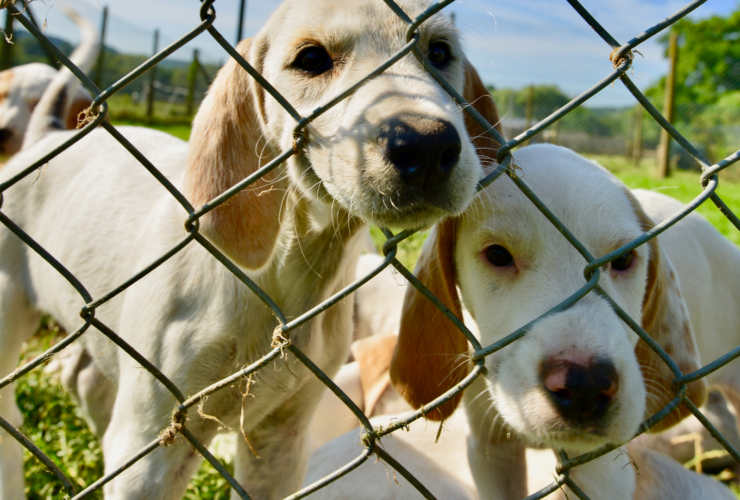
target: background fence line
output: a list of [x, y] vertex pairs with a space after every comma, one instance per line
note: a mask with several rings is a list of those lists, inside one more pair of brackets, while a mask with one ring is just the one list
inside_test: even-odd
[[[161, 382], [177, 401], [170, 426], [162, 430], [160, 436], [132, 456], [127, 463], [79, 492], [64, 471], [1, 415], [0, 426], [32, 453], [53, 473], [71, 499], [87, 498], [137, 461], [160, 446], [178, 445], [174, 438], [181, 435], [222, 475], [238, 496], [247, 500], [248, 494], [188, 428], [186, 412], [209, 395], [264, 368], [285, 353], [296, 358], [349, 407], [364, 428], [363, 450], [354, 461], [289, 498], [302, 498], [349, 473], [373, 455], [377, 456], [409, 481], [426, 498], [435, 498], [404, 467], [378, 446], [378, 440], [420, 418], [460, 393], [485, 371], [484, 358], [526, 335], [534, 321], [492, 345], [482, 346], [469, 330], [396, 259], [397, 245], [416, 231], [404, 231], [395, 235], [386, 229], [385, 260], [372, 272], [298, 318], [288, 321], [278, 305], [233, 263], [199, 233], [198, 220], [209, 211], [232, 198], [267, 173], [278, 167], [307, 141], [302, 132], [308, 124], [367, 81], [411, 52], [439, 83], [501, 146], [496, 159], [499, 166], [479, 183], [479, 191], [506, 174], [532, 202], [586, 259], [583, 287], [551, 311], [562, 311], [572, 306], [592, 290], [606, 298], [625, 323], [658, 354], [676, 376], [673, 400], [640, 426], [640, 434], [667, 416], [673, 409], [682, 404], [692, 412], [737, 461], [740, 455], [688, 399], [686, 385], [740, 356], [740, 347], [691, 374], [683, 374], [669, 356], [599, 286], [600, 267], [654, 238], [710, 199], [739, 230], [740, 221], [716, 193], [719, 172], [740, 160], [740, 150], [715, 163], [711, 162], [665, 118], [636, 87], [627, 73], [632, 63], [632, 51], [645, 41], [666, 29], [706, 1], [697, 0], [624, 44], [617, 42], [577, 0], [567, 0], [605, 43], [604, 58], [616, 53], [613, 70], [603, 79], [547, 117], [507, 142], [442, 78], [417, 47], [419, 26], [455, 0], [438, 1], [415, 19], [411, 19], [393, 0], [381, 0], [408, 25], [405, 46], [364, 79], [308, 116], [300, 116], [288, 102], [245, 61], [214, 27], [216, 0], [205, 0], [191, 31], [168, 47], [157, 52], [139, 67], [102, 91], [51, 43], [25, 14], [10, 4], [5, 8], [57, 58], [74, 73], [95, 98], [92, 108], [101, 110], [98, 116], [63, 144], [13, 178], [0, 184], [0, 222], [56, 269], [78, 292], [86, 304], [80, 311], [80, 328], [35, 360], [0, 380], [1, 388], [39, 367], [94, 326]], [[628, 244], [598, 259], [593, 257], [514, 171], [512, 150], [555, 126], [558, 121], [617, 80], [621, 81], [649, 114], [694, 160], [703, 173], [696, 178], [702, 192], [680, 212]], [[107, 100], [152, 69], [169, 54], [207, 31], [295, 120], [296, 148], [286, 151], [252, 175], [201, 208], [195, 207], [131, 144], [104, 117], [108, 110]], [[189, 215], [185, 228], [187, 233], [177, 245], [130, 279], [101, 297], [91, 297], [81, 282], [1, 211], [3, 198], [13, 185], [28, 175], [33, 175], [52, 158], [83, 138], [99, 125], [129, 151], [172, 195]], [[313, 362], [290, 341], [291, 331], [347, 296], [390, 264], [454, 322], [474, 347], [472, 371], [462, 382], [439, 398], [382, 429], [374, 429], [365, 415]], [[273, 311], [280, 324], [272, 349], [258, 361], [195, 395], [186, 398], [172, 381], [95, 316], [96, 309], [139, 281], [176, 253], [192, 243], [201, 245], [232, 272]], [[624, 443], [613, 443], [576, 457], [568, 457], [561, 451], [557, 470], [560, 475], [553, 483], [529, 498], [543, 498], [566, 483], [580, 499], [588, 498], [568, 476], [571, 469], [605, 454]]]

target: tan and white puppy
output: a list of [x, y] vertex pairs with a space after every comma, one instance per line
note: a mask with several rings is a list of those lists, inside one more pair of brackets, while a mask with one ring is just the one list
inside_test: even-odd
[[[45, 91], [59, 72], [49, 65], [41, 63], [29, 63], [0, 72], [0, 152], [7, 155], [16, 154], [22, 147], [32, 113]], [[82, 40], [72, 57], [83, 72], [91, 70], [99, 49], [98, 34], [94, 26], [84, 18], [67, 7], [63, 7], [63, 11], [75, 22], [82, 36]], [[78, 128], [78, 114], [89, 107], [92, 101], [91, 93], [81, 86], [76, 86], [73, 92], [68, 111], [63, 118], [64, 128], [72, 130]]]
[[[540, 317], [584, 286], [585, 259], [506, 176], [489, 186], [463, 216], [441, 222], [427, 240], [415, 272], [421, 281], [461, 319], [463, 304], [472, 317], [482, 345], [487, 346], [537, 319], [525, 336], [486, 358], [486, 386], [464, 393], [473, 435], [469, 452], [474, 477], [483, 498], [517, 498], [526, 496], [526, 483], [511, 479], [522, 477], [524, 450], [525, 446], [543, 446], [566, 450], [571, 457], [610, 442], [622, 442], [631, 438], [644, 418], [653, 414], [672, 398], [670, 370], [617, 315], [606, 300], [593, 291], [569, 309]], [[693, 332], [699, 332], [699, 340], [723, 337], [721, 326], [730, 327], [728, 312], [716, 310], [702, 295], [716, 286], [691, 259], [726, 265], [740, 261], [740, 253], [698, 215], [692, 215], [665, 234], [601, 267], [599, 286], [658, 342], [686, 374], [702, 366]], [[632, 193], [608, 171], [566, 149], [549, 145], [535, 145], [514, 152], [517, 173], [596, 258], [614, 251], [653, 227], [652, 217], [661, 221], [681, 205], [662, 195], [639, 191]], [[454, 386], [466, 373], [467, 340], [433, 305], [411, 287], [405, 299], [399, 339], [391, 371], [396, 388], [417, 408]], [[629, 498], [634, 492], [634, 480], [623, 479], [614, 471], [600, 473], [598, 498]], [[689, 384], [689, 397], [698, 406], [706, 399], [706, 383], [702, 380]], [[729, 351], [734, 340], [708, 342], [707, 360]], [[667, 428], [689, 413], [682, 405], [652, 430]], [[454, 409], [454, 400], [427, 417], [443, 419]], [[593, 463], [575, 469], [572, 477], [587, 477]], [[722, 318], [722, 324], [705, 312], [708, 307]], [[730, 292], [717, 307], [739, 296]], [[492, 466], [498, 460], [507, 467]]]
[[[199, 220], [199, 231], [277, 303], [287, 318], [297, 318], [351, 283], [365, 221], [412, 228], [467, 209], [483, 171], [475, 148], [487, 147], [479, 127], [467, 129], [463, 111], [409, 53], [388, 71], [371, 79], [309, 125], [302, 148], [294, 135], [295, 120], [233, 60], [220, 71], [194, 121], [190, 144], [153, 130], [133, 127], [118, 129], [198, 209], [287, 150], [297, 151], [278, 172], [271, 173]], [[97, 129], [51, 161], [41, 177], [29, 176], [3, 192], [3, 212], [69, 269], [94, 299], [122, 284], [184, 240], [187, 212], [108, 132]], [[278, 322], [270, 308], [198, 243], [190, 243], [146, 277], [95, 310], [95, 317], [153, 363], [187, 395], [192, 395], [269, 353]], [[304, 117], [333, 99], [405, 45], [406, 25], [384, 3], [376, 1], [290, 0], [281, 5], [256, 37], [239, 43], [238, 50]], [[239, 439], [234, 475], [254, 499], [282, 498], [300, 488], [308, 458], [307, 428], [324, 388], [292, 355], [256, 373], [245, 400], [245, 382], [210, 395], [201, 410], [235, 429], [241, 423], [257, 456]], [[92, 327], [79, 341], [89, 355], [69, 376], [89, 413], [103, 439], [106, 473], [113, 472], [147, 446], [169, 425], [176, 401], [160, 383]], [[40, 310], [50, 313], [70, 333], [80, 327], [84, 299], [53, 269], [6, 228], [0, 234], [0, 373], [14, 370], [22, 341], [34, 332]], [[107, 498], [181, 498], [201, 458], [187, 444], [157, 448], [104, 486]], [[454, 25], [441, 13], [419, 26], [420, 48], [450, 83], [493, 123], [498, 121], [490, 96], [465, 57]], [[327, 374], [334, 375], [347, 358], [352, 334], [352, 302], [346, 299], [290, 333], [291, 342]], [[36, 109], [29, 134], [38, 134], [0, 173], [7, 180], [71, 136], [69, 132], [48, 132], [57, 96], [46, 93]], [[4, 434], [0, 455], [3, 497], [23, 497], [19, 444]], [[193, 412], [188, 415], [188, 429], [207, 445], [220, 425]], [[8, 385], [0, 399], [0, 413], [18, 426], [20, 418]], [[412, 18], [428, 8], [429, 1], [406, 0], [399, 4]]]

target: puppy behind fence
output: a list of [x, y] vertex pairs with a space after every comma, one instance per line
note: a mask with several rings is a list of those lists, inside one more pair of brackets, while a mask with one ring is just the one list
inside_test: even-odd
[[[286, 334], [341, 300], [367, 280], [362, 280], [339, 290], [326, 300], [290, 321], [272, 299], [199, 233], [200, 218], [270, 172], [295, 153], [292, 147], [203, 207], [196, 210], [160, 171], [111, 125], [102, 121], [107, 109], [107, 99], [184, 44], [207, 31], [296, 122], [297, 146], [305, 143], [301, 131], [368, 80], [383, 72], [409, 53], [413, 53], [422, 65], [460, 105], [466, 102], [420, 51], [418, 30], [427, 20], [452, 2], [448, 0], [433, 4], [414, 19], [392, 0], [385, 0], [385, 4], [408, 26], [405, 46], [367, 75], [365, 79], [341, 93], [334, 100], [303, 117], [214, 29], [215, 1], [203, 2], [200, 25], [117, 83], [102, 92], [64, 56], [8, 1], [3, 5], [71, 70], [95, 96], [94, 106], [102, 106], [105, 112], [74, 135], [0, 185], [0, 192], [6, 197], [5, 191], [100, 126], [119, 143], [161, 183], [188, 213], [187, 236], [132, 277], [115, 286], [110, 292], [94, 299], [76, 277], [5, 215], [0, 212], [0, 221], [32, 250], [58, 271], [59, 275], [75, 288], [86, 304], [81, 310], [83, 324], [62, 342], [37, 359], [0, 381], [0, 388], [35, 368], [83, 335], [92, 324], [155, 377], [178, 402], [177, 412], [185, 412], [205, 397], [265, 367], [281, 354], [277, 347], [248, 367], [188, 398], [156, 367], [96, 318], [96, 309], [150, 273], [195, 240], [217, 259], [270, 308]], [[718, 184], [717, 173], [740, 159], [739, 152], [715, 164], [708, 161], [670, 125], [633, 84], [627, 74], [631, 58], [617, 57], [618, 65], [606, 78], [555, 113], [512, 141], [506, 142], [474, 108], [465, 106], [466, 120], [477, 120], [484, 132], [503, 145], [496, 154], [500, 166], [479, 183], [484, 188], [511, 167], [511, 149], [541, 132], [619, 78], [660, 125], [695, 158], [702, 168], [702, 194], [680, 212], [629, 244], [599, 259], [584, 255], [589, 262], [585, 269], [588, 280], [582, 289], [554, 309], [563, 310], [571, 306], [587, 293], [597, 288], [599, 267], [653, 238], [710, 198], [739, 229], [740, 221], [715, 192]], [[459, 320], [451, 318], [475, 348], [473, 359], [476, 364], [465, 378], [455, 381], [446, 393], [404, 419], [381, 431], [372, 429], [368, 420], [313, 362], [293, 344], [285, 349], [350, 407], [368, 432], [367, 446], [357, 459], [345, 467], [293, 496], [301, 498], [349, 472], [376, 451], [395, 469], [414, 484], [425, 497], [432, 497], [403, 467], [377, 447], [376, 440], [435, 410], [456, 397], [483, 372], [483, 358], [524, 336], [529, 327], [522, 328], [491, 346], [481, 346]], [[687, 398], [686, 385], [728, 363], [740, 354], [740, 347], [692, 374], [682, 374], [669, 357], [625, 314], [616, 308], [620, 315], [675, 374], [673, 399], [641, 426], [643, 431], [656, 424], [680, 405], [697, 416], [739, 462], [740, 456], [716, 431]], [[132, 452], [128, 461], [79, 493], [64, 472], [30, 442], [2, 414], [0, 427], [17, 439], [56, 475], [68, 494], [75, 498], [85, 498], [160, 446], [161, 440], [157, 439]], [[622, 46], [575, 0], [568, 1], [619, 56], [626, 54], [703, 3], [697, 0]], [[614, 449], [612, 444], [575, 458], [563, 457], [558, 469], [561, 474], [554, 483], [535, 496], [539, 499], [566, 484], [582, 499], [586, 496], [568, 476], [568, 470]], [[385, 231], [388, 241], [385, 246], [387, 257], [382, 267], [392, 264], [448, 317], [452, 314], [436, 299], [395, 259], [396, 245], [413, 231], [405, 231], [397, 235]], [[178, 430], [225, 478], [240, 497], [248, 498], [247, 493], [197, 439], [185, 422]], [[511, 176], [519, 187], [582, 254], [584, 248], [528, 188], [524, 180]]]

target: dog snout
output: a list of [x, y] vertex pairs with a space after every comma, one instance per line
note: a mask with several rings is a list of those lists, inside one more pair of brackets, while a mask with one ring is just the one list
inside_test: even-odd
[[6, 142], [11, 138], [12, 134], [12, 130], [7, 128], [0, 128], [0, 144], [4, 144]]
[[398, 170], [401, 178], [407, 185], [419, 187], [431, 187], [445, 183], [458, 162], [462, 147], [460, 137], [455, 127], [445, 120], [415, 117], [394, 118], [381, 126], [378, 142], [387, 161]]
[[612, 362], [604, 359], [595, 359], [584, 362], [575, 362], [567, 359], [549, 358], [543, 362], [541, 372], [541, 379], [547, 393], [560, 415], [566, 420], [576, 423], [586, 423], [597, 420], [604, 416], [611, 404], [618, 389], [618, 378], [616, 370]]

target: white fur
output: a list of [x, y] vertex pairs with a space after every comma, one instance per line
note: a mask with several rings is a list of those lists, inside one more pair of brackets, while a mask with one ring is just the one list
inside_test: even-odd
[[[296, 318], [351, 283], [362, 239], [357, 236], [363, 221], [392, 222], [409, 228], [467, 208], [482, 170], [463, 125], [462, 113], [410, 54], [386, 74], [377, 77], [311, 125], [305, 149], [286, 164], [289, 186], [283, 201], [278, 241], [264, 266], [244, 272], [276, 302], [288, 319]], [[79, 279], [93, 297], [100, 297], [157, 259], [185, 237], [186, 212], [150, 174], [104, 130], [98, 129], [51, 161], [38, 176], [32, 174], [4, 193], [3, 212], [35, 239]], [[277, 321], [270, 309], [200, 245], [193, 242], [140, 281], [95, 311], [96, 317], [167, 375], [188, 397], [269, 353]], [[381, 2], [286, 1], [256, 38], [267, 45], [262, 73], [301, 113], [307, 114], [353, 83], [404, 44], [405, 25]], [[300, 362], [290, 356], [258, 371], [244, 403], [244, 429], [260, 459], [238, 439], [235, 477], [255, 499], [282, 498], [300, 487], [308, 457], [307, 429], [324, 387]], [[67, 376], [98, 432], [102, 432], [106, 474], [118, 468], [168, 427], [176, 401], [161, 383], [92, 327], [79, 341], [90, 358], [77, 357]], [[14, 370], [21, 343], [33, 333], [41, 310], [50, 313], [69, 333], [82, 326], [79, 313], [85, 302], [66, 280], [8, 230], [0, 229], [0, 373]], [[460, 160], [448, 182], [430, 196], [409, 200], [387, 187], [388, 167], [373, 145], [382, 122], [405, 109], [448, 120], [458, 129], [463, 145]], [[201, 459], [180, 437], [178, 445], [158, 448], [105, 486], [106, 498], [180, 498]], [[345, 300], [290, 333], [292, 342], [326, 373], [333, 376], [347, 357], [351, 336], [352, 302]], [[178, 188], [182, 190], [189, 145], [163, 133], [141, 128], [121, 127], [120, 132]], [[345, 62], [325, 87], [288, 67], [298, 50], [293, 43], [308, 35], [321, 41], [330, 36], [347, 50]], [[258, 126], [265, 140], [248, 147], [274, 152], [292, 148], [294, 121], [267, 95]], [[23, 498], [19, 445], [3, 432], [0, 450], [1, 498]], [[208, 397], [202, 410], [234, 428], [239, 426], [244, 380]], [[0, 173], [6, 180], [70, 137], [69, 132], [48, 133], [41, 115], [37, 132], [45, 137], [23, 150]], [[459, 91], [463, 84], [463, 56], [452, 25], [440, 14], [421, 27], [424, 39], [442, 32], [458, 58], [445, 73]], [[186, 426], [206, 445], [217, 432], [218, 424], [190, 410]], [[18, 426], [21, 419], [13, 401], [11, 384], [3, 390], [0, 412]], [[428, 4], [409, 0], [400, 4], [414, 17]], [[372, 172], [378, 186], [366, 183], [362, 173]], [[218, 123], [219, 115], [197, 119]]]
[[[46, 89], [59, 74], [72, 74], [65, 68], [59, 71], [46, 64], [38, 63], [29, 63], [0, 72], [0, 129], [5, 137], [0, 144], [0, 149], [6, 154], [13, 154], [20, 150], [24, 142], [33, 111], [39, 103]], [[62, 9], [76, 24], [81, 33], [82, 41], [70, 58], [83, 72], [89, 71], [95, 60], [99, 47], [97, 30], [89, 21], [66, 6]], [[68, 85], [68, 105], [77, 100], [91, 101], [92, 97], [89, 91], [77, 84], [76, 77], [68, 82], [61, 82]], [[31, 138], [32, 144], [39, 138]]]
[[[571, 473], [578, 485], [592, 498], [622, 500], [702, 499], [713, 500], [731, 500], [735, 498], [729, 488], [710, 478], [686, 469], [672, 460], [646, 448], [630, 444], [576, 469]], [[494, 497], [477, 490], [466, 454], [466, 441], [469, 445], [472, 435], [464, 411], [457, 411], [446, 423], [437, 441], [438, 424], [416, 421], [409, 426], [409, 430], [398, 431], [382, 440], [383, 449], [400, 463], [438, 499], [487, 500]], [[317, 500], [365, 499], [402, 500], [424, 498], [411, 484], [385, 464], [371, 457], [359, 468], [313, 494]], [[312, 484], [359, 457], [361, 429], [354, 429], [331, 441], [312, 453], [304, 486]], [[526, 493], [531, 495], [552, 484], [557, 476], [555, 469], [557, 461], [552, 450], [527, 448], [523, 476], [516, 479], [526, 483]], [[374, 427], [386, 425], [406, 415], [395, 414], [374, 417], [371, 421]], [[548, 495], [548, 499], [575, 498], [570, 491], [567, 496], [561, 490]], [[494, 471], [492, 461], [498, 458], [494, 454], [485, 465], [489, 474]], [[604, 483], [604, 474], [613, 474], [615, 480]], [[518, 500], [523, 497], [506, 496], [511, 500]]]

